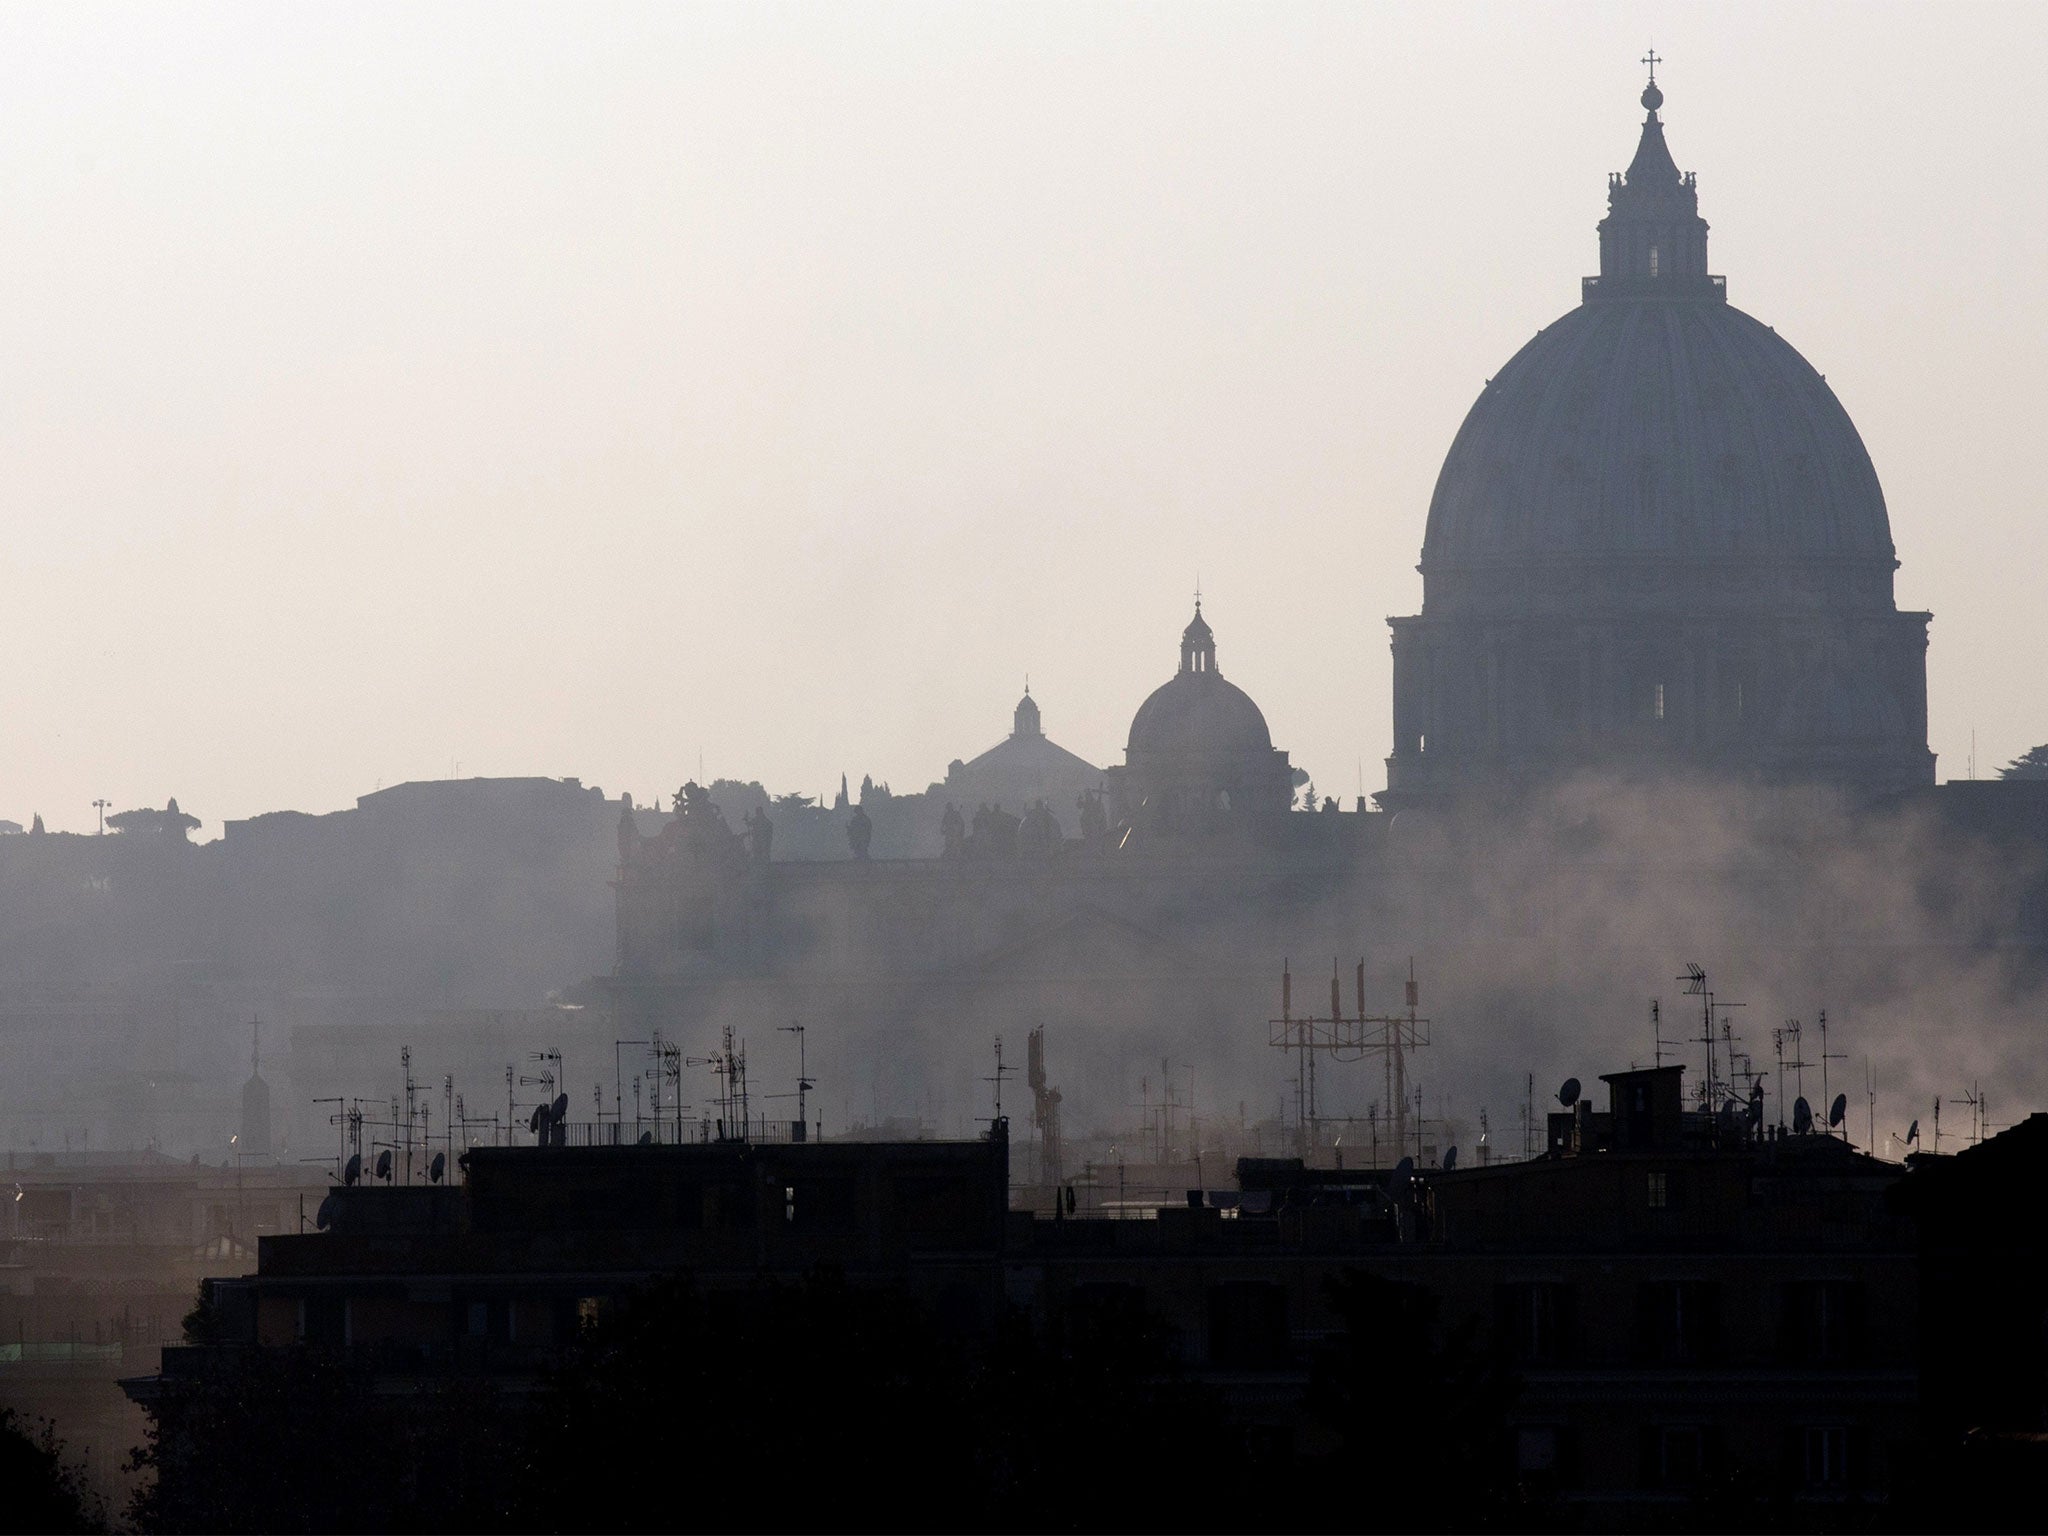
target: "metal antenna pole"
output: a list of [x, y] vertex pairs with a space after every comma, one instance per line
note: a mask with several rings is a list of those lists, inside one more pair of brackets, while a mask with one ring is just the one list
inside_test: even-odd
[[[1834, 1103], [1829, 1091], [1828, 1061], [1835, 1059], [1846, 1059], [1845, 1053], [1829, 1053], [1827, 1046], [1827, 1014], [1825, 1009], [1820, 1009], [1818, 1020], [1822, 1046], [1821, 1061], [1823, 1076], [1823, 1098], [1828, 1106], [1824, 1113], [1831, 1116]], [[1843, 1139], [1847, 1139], [1846, 1123], [1843, 1128]], [[1830, 1124], [1828, 1134], [1833, 1136], [1833, 1128]]]

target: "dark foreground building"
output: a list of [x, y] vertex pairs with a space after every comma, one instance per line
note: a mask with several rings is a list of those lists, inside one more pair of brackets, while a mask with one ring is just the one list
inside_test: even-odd
[[[1485, 1517], [1611, 1527], [1700, 1519], [1724, 1526], [1910, 1525], [1958, 1489], [1935, 1483], [1963, 1425], [2040, 1429], [2039, 1278], [2005, 1284], [1983, 1337], [1957, 1267], [1983, 1251], [1980, 1167], [2005, 1179], [2041, 1170], [2034, 1122], [1957, 1158], [1884, 1164], [1827, 1135], [1775, 1136], [1736, 1117], [1685, 1110], [1675, 1066], [1610, 1075], [1606, 1107], [1554, 1118], [1551, 1151], [1531, 1161], [1448, 1171], [1311, 1169], [1291, 1160], [1241, 1163], [1236, 1189], [1197, 1192], [1138, 1221], [1006, 1211], [1007, 1130], [970, 1142], [517, 1148], [472, 1151], [462, 1187], [338, 1189], [317, 1234], [264, 1238], [256, 1274], [211, 1282], [189, 1346], [128, 1387], [157, 1420], [155, 1518], [172, 1525], [273, 1523], [312, 1495], [244, 1471], [260, 1455], [321, 1466], [325, 1411], [380, 1458], [337, 1486], [333, 1523], [616, 1524], [640, 1494], [604, 1485], [614, 1455], [657, 1429], [679, 1456], [716, 1446], [737, 1479], [813, 1456], [818, 1475], [798, 1487], [700, 1493], [707, 1519], [828, 1519], [834, 1524], [1160, 1526], [1258, 1517], [1287, 1526], [1356, 1523], [1361, 1480], [1388, 1519], [1457, 1527]], [[596, 1448], [568, 1509], [514, 1476], [537, 1453], [534, 1437]], [[326, 1405], [296, 1422], [251, 1425], [267, 1393]], [[1230, 1475], [1170, 1462], [1173, 1445], [1232, 1458]], [[1137, 1501], [1056, 1467], [1114, 1466]], [[2006, 1328], [2021, 1347], [1997, 1364]]]

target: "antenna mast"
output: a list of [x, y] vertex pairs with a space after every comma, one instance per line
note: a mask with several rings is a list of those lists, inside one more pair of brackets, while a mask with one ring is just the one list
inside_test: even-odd
[[1281, 1017], [1269, 1020], [1269, 1047], [1302, 1053], [1297, 1065], [1297, 1091], [1302, 1155], [1306, 1158], [1314, 1152], [1318, 1122], [1313, 1071], [1314, 1052], [1330, 1052], [1338, 1061], [1361, 1060], [1376, 1054], [1383, 1058], [1393, 1146], [1398, 1150], [1406, 1141], [1408, 1098], [1405, 1053], [1429, 1044], [1429, 1019], [1419, 1014], [1419, 989], [1411, 956], [1405, 988], [1406, 1015], [1365, 1013], [1364, 962], [1360, 960], [1355, 969], [1355, 1013], [1343, 1014], [1339, 976], [1332, 974], [1331, 1013], [1326, 1019], [1309, 1013], [1297, 1018], [1292, 1012], [1291, 969], [1283, 962]]
[[[1840, 1059], [1846, 1060], [1845, 1053], [1830, 1053], [1827, 1047], [1827, 1034], [1828, 1028], [1827, 1013], [1824, 1008], [1818, 1011], [1818, 1024], [1821, 1042], [1821, 1065], [1823, 1073], [1823, 1099], [1829, 1106], [1829, 1112], [1831, 1117], [1833, 1100], [1829, 1092], [1829, 1081], [1828, 1064], [1831, 1060]], [[1833, 1127], [1831, 1122], [1827, 1134], [1833, 1135]], [[1843, 1138], [1847, 1140], [1847, 1130], [1843, 1126]]]
[[984, 1080], [993, 1083], [993, 1111], [992, 1128], [1004, 1122], [1001, 1101], [1002, 1081], [1012, 1071], [1004, 1065], [1002, 1039], [999, 1034], [993, 1038], [994, 1064], [993, 1076]]

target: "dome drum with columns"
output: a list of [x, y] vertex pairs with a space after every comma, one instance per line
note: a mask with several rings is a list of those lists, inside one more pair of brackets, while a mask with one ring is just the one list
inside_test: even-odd
[[1724, 280], [1710, 274], [1694, 179], [1676, 170], [1657, 114], [1664, 96], [1652, 81], [1640, 145], [1628, 171], [1613, 178], [1600, 236], [1601, 274], [1584, 282], [1581, 305], [1536, 335], [1488, 382], [1453, 442], [1432, 497], [1422, 557], [1423, 613], [1393, 620], [1394, 746], [1383, 804], [1393, 807], [1590, 768], [1637, 766], [1823, 782], [1881, 793], [1932, 782], [1933, 760], [1926, 747], [1926, 613], [1899, 612], [1892, 593], [1896, 560], [1883, 492], [1858, 432], [1824, 379], [1774, 331], [1728, 304]]

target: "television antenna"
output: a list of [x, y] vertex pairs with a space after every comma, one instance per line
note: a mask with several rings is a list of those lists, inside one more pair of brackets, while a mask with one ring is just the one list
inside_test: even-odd
[[1027, 1040], [1027, 1082], [1033, 1093], [1033, 1124], [1040, 1134], [1039, 1165], [1039, 1182], [1056, 1190], [1063, 1181], [1063, 1151], [1060, 1118], [1061, 1092], [1050, 1084], [1045, 1065], [1044, 1025], [1041, 1023], [1030, 1031]]
[[1970, 1111], [1971, 1123], [1969, 1134], [1969, 1144], [1975, 1146], [1981, 1140], [1983, 1129], [1984, 1098], [1980, 1084], [1974, 1082], [1965, 1088], [1961, 1097], [1949, 1101], [1953, 1104], [1967, 1105]]
[[[1794, 1097], [1803, 1097], [1803, 1069], [1806, 1064], [1801, 1053], [1803, 1026], [1798, 1019], [1787, 1019], [1783, 1025], [1772, 1032], [1777, 1054], [1777, 1072], [1780, 1112], [1779, 1127], [1784, 1128], [1783, 1108], [1785, 1099], [1784, 1073], [1788, 1066], [1793, 1069], [1795, 1078]], [[1789, 1060], [1785, 1054], [1788, 1043], [1792, 1053]]]
[[718, 1134], [720, 1139], [747, 1139], [750, 1110], [747, 1085], [746, 1053], [744, 1042], [736, 1042], [733, 1027], [728, 1024], [721, 1028], [721, 1049], [708, 1058], [684, 1058], [680, 1064], [690, 1066], [709, 1066], [720, 1081]]
[[795, 1097], [798, 1101], [797, 1117], [792, 1124], [792, 1140], [801, 1141], [808, 1139], [807, 1094], [817, 1085], [808, 1078], [805, 1051], [805, 1026], [794, 1021], [791, 1025], [778, 1027], [778, 1032], [791, 1033], [795, 1036], [799, 1051], [799, 1070], [796, 1089], [792, 1093], [772, 1094], [764, 1097], [777, 1100]]
[[1006, 1067], [1003, 1060], [1003, 1043], [999, 1033], [993, 1040], [994, 1068], [992, 1075], [983, 1080], [993, 1085], [993, 1116], [991, 1127], [1004, 1123], [1001, 1101], [1001, 1088], [1003, 1080], [1013, 1070]]
[[647, 1047], [652, 1042], [645, 1040], [614, 1040], [615, 1059], [615, 1086], [614, 1119], [623, 1125], [623, 1049], [628, 1046]]
[[1281, 1017], [1269, 1020], [1269, 1047], [1298, 1053], [1296, 1095], [1301, 1146], [1305, 1157], [1315, 1148], [1319, 1118], [1315, 1072], [1316, 1053], [1325, 1052], [1338, 1062], [1380, 1057], [1386, 1074], [1385, 1101], [1391, 1108], [1393, 1146], [1404, 1146], [1407, 1134], [1407, 1056], [1430, 1042], [1431, 1020], [1419, 1014], [1419, 985], [1410, 956], [1404, 996], [1406, 1013], [1372, 1015], [1365, 1012], [1365, 965], [1361, 958], [1354, 971], [1354, 1013], [1342, 1012], [1339, 971], [1335, 961], [1330, 984], [1330, 1013], [1319, 1018], [1313, 1011], [1298, 1018], [1293, 1012], [1291, 966], [1283, 959]]
[[347, 1101], [341, 1097], [316, 1098], [311, 1101], [316, 1105], [333, 1105], [337, 1107], [328, 1117], [329, 1124], [341, 1127], [340, 1147], [336, 1159], [336, 1178], [339, 1179], [348, 1154], [348, 1119], [343, 1107]]
[[1733, 1052], [1734, 1038], [1723, 1019], [1723, 1040], [1717, 1042], [1715, 1031], [1717, 1012], [1747, 1006], [1742, 1003], [1716, 1002], [1708, 975], [1698, 963], [1686, 963], [1683, 974], [1676, 979], [1683, 984], [1684, 995], [1702, 997], [1702, 1033], [1696, 1042], [1704, 1046], [1706, 1072], [1698, 1090], [1701, 1106], [1711, 1113], [1723, 1101], [1729, 1084], [1723, 1081], [1717, 1057], [1717, 1043], [1723, 1045], [1729, 1054], [1728, 1065], [1731, 1075], [1734, 1069]]
[[[1827, 1046], [1828, 1021], [1827, 1012], [1823, 1007], [1818, 1014], [1818, 1022], [1821, 1044], [1821, 1065], [1823, 1076], [1823, 1098], [1829, 1098], [1829, 1080], [1828, 1063], [1833, 1060], [1846, 1060], [1845, 1053], [1831, 1053]], [[1842, 1122], [1831, 1114], [1830, 1121], [1830, 1134], [1833, 1127]]]
[[797, 1083], [798, 1111], [797, 1122], [807, 1126], [807, 1095], [816, 1085], [808, 1078], [807, 1063], [806, 1028], [799, 1022], [794, 1022], [789, 1026], [782, 1027], [782, 1032], [793, 1033], [799, 1049], [799, 1071]]
[[[563, 1061], [559, 1049], [528, 1052], [528, 1061], [538, 1068], [537, 1072], [518, 1076], [519, 1086], [540, 1088], [544, 1091], [529, 1118], [529, 1128], [539, 1138], [538, 1145], [559, 1144], [554, 1134], [554, 1122], [559, 1118], [553, 1110]], [[510, 1091], [511, 1070], [508, 1066], [508, 1116], [516, 1114]]]

